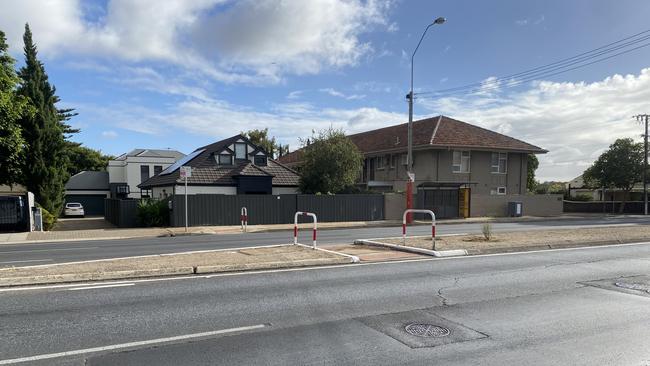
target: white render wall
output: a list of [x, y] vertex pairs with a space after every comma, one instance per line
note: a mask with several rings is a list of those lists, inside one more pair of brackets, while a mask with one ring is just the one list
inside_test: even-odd
[[272, 195], [289, 194], [296, 194], [300, 193], [297, 187], [272, 187]]
[[[154, 166], [162, 166], [163, 171], [177, 160], [170, 157], [137, 157], [129, 156], [124, 160], [117, 160], [109, 161], [107, 172], [109, 173], [109, 183], [128, 183], [130, 192], [128, 198], [141, 198], [140, 189], [136, 186], [141, 183], [140, 167], [143, 165], [149, 165], [149, 175], [150, 177], [154, 175]], [[154, 197], [158, 197], [156, 194]]]

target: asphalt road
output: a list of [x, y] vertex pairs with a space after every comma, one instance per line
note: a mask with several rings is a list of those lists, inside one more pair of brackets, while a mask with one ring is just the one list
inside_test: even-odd
[[[641, 366], [650, 365], [650, 292], [650, 245], [637, 244], [497, 255], [340, 266], [336, 267], [114, 283], [111, 287], [80, 285], [0, 292], [0, 364], [83, 365], [367, 365], [628, 365]], [[409, 324], [412, 332], [440, 336], [428, 338], [406, 334], [405, 327]]]
[[[143, 238], [112, 240], [102, 240], [0, 245], [0, 267], [36, 265], [86, 260], [111, 258], [201, 250], [234, 248], [252, 246], [290, 243], [293, 239], [291, 230], [277, 232], [234, 234], [201, 235], [153, 238]], [[650, 225], [650, 218], [638, 217], [614, 217], [572, 220], [556, 220], [507, 223], [492, 223], [494, 232], [503, 231], [532, 230], [555, 228], [575, 229], [601, 225]], [[401, 227], [382, 227], [378, 228], [369, 228], [326, 230], [319, 230], [318, 242], [322, 244], [340, 244], [351, 243], [356, 239], [363, 239], [401, 235]], [[469, 223], [465, 224], [439, 224], [437, 228], [438, 235], [463, 233], [480, 233], [483, 225], [479, 223]], [[408, 235], [430, 235], [430, 228], [424, 225], [409, 227]], [[303, 243], [310, 244], [311, 234], [310, 230], [302, 230], [298, 239]]]

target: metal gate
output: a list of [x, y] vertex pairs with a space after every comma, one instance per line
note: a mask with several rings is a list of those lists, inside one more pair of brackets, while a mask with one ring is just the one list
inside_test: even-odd
[[25, 197], [19, 196], [0, 196], [0, 231], [24, 231], [28, 228], [29, 224], [27, 203], [26, 202]]
[[459, 217], [459, 188], [438, 188], [436, 189], [422, 189], [418, 191], [418, 196], [422, 195], [422, 198], [418, 197], [418, 200], [422, 209], [428, 209], [433, 211], [437, 218], [455, 218]]

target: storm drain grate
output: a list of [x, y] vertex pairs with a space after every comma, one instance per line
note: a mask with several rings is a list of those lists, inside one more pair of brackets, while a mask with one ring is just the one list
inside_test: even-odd
[[632, 290], [643, 291], [647, 293], [650, 293], [650, 286], [648, 285], [637, 283], [617, 282], [613, 284], [617, 287]]
[[432, 324], [420, 323], [412, 323], [405, 326], [405, 331], [410, 334], [415, 336], [429, 338], [436, 338], [445, 337], [450, 334], [450, 330], [444, 327]]

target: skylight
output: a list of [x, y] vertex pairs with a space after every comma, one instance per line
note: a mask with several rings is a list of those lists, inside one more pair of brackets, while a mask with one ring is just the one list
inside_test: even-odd
[[197, 150], [180, 159], [160, 173], [160, 175], [166, 175], [171, 173], [178, 169], [180, 167], [184, 165], [205, 151], [205, 149], [200, 149], [202, 150]]

